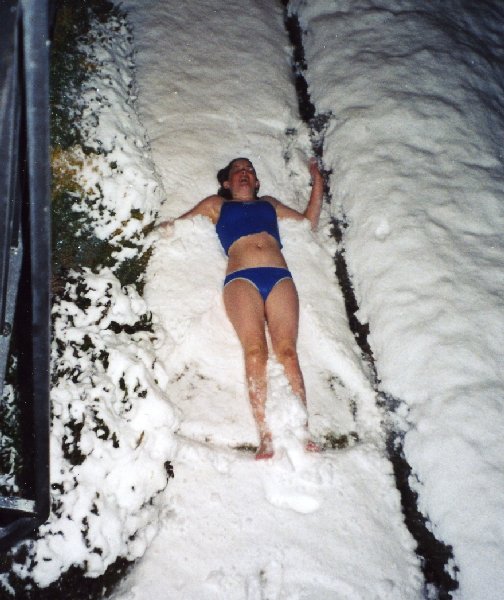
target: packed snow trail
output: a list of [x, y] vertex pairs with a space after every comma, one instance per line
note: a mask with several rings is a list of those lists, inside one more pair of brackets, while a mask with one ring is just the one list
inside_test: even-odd
[[[158, 354], [167, 373], [166, 401], [175, 406], [179, 417], [177, 454], [173, 460], [175, 475], [166, 492], [166, 516], [159, 536], [116, 597], [125, 600], [149, 598], [159, 599], [354, 598], [412, 599], [421, 597], [422, 581], [413, 542], [403, 523], [399, 498], [384, 450], [381, 415], [346, 319], [342, 296], [336, 284], [332, 257], [336, 248], [330, 236], [327, 213], [317, 236], [304, 223], [282, 222], [284, 251], [300, 293], [301, 311], [299, 351], [307, 385], [310, 426], [315, 437], [331, 436], [348, 442], [347, 448], [313, 456], [303, 452], [297, 435], [304, 415], [275, 360], [270, 360], [268, 414], [275, 435], [277, 455], [271, 462], [255, 462], [251, 453], [236, 448], [258, 443], [245, 391], [241, 350], [224, 312], [221, 294], [225, 260], [210, 222], [202, 218], [178, 222], [172, 235], [160, 238], [148, 270], [145, 297], [166, 337], [159, 342]], [[140, 113], [151, 141], [153, 158], [167, 193], [160, 219], [176, 217], [216, 189], [215, 173], [232, 158], [244, 154], [252, 159], [261, 180], [261, 192], [276, 196], [294, 207], [303, 209], [309, 193], [307, 165], [310, 149], [307, 132], [297, 116], [297, 102], [290, 72], [290, 49], [284, 29], [281, 7], [264, 1], [230, 3], [216, 0], [186, 3], [154, 1], [127, 4], [136, 39]]]
[[333, 114], [325, 138], [324, 158], [333, 172], [331, 183], [335, 212], [343, 211], [349, 221], [344, 237], [346, 256], [360, 308], [358, 318], [370, 324], [370, 341], [382, 390], [403, 400], [398, 415], [398, 426], [406, 431], [404, 450], [416, 476], [410, 480], [419, 494], [419, 507], [430, 518], [435, 536], [452, 546], [458, 573], [451, 571], [461, 585], [455, 596], [469, 600], [501, 600], [504, 596], [504, 530], [501, 523], [504, 510], [504, 389], [503, 370], [504, 329], [502, 283], [504, 210], [502, 137], [504, 132], [503, 5], [499, 0], [480, 3], [453, 1], [438, 3], [427, 1], [363, 0], [359, 2], [291, 1], [303, 29], [309, 87], [317, 111]]

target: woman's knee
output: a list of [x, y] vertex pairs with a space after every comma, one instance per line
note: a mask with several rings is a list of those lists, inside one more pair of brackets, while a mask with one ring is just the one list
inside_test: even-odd
[[244, 356], [247, 367], [265, 367], [268, 357], [268, 351], [266, 342], [254, 342], [256, 343], [247, 344], [244, 348]]
[[298, 362], [298, 356], [295, 342], [283, 342], [285, 343], [278, 344], [275, 349], [275, 354], [278, 360], [283, 364], [289, 363]]

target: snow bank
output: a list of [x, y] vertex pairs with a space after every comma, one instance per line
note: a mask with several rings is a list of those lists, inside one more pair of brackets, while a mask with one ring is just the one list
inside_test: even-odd
[[[82, 275], [71, 274], [62, 300], [54, 307], [53, 387], [52, 391], [51, 478], [53, 511], [50, 519], [39, 531], [40, 538], [31, 557], [37, 566], [30, 574], [39, 586], [45, 587], [54, 581], [71, 566], [81, 566], [91, 578], [100, 575], [120, 556], [132, 561], [142, 555], [155, 534], [159, 507], [151, 502], [166, 486], [168, 474], [165, 464], [175, 453], [174, 440], [169, 434], [175, 423], [174, 417], [164, 401], [159, 386], [166, 378], [154, 355], [148, 314], [144, 303], [132, 288], [124, 290], [110, 271], [102, 271], [96, 275], [86, 272]], [[127, 328], [139, 329], [135, 334], [125, 334]], [[25, 567], [16, 571], [23, 574]]]
[[459, 598], [501, 598], [504, 592], [504, 531], [499, 525], [504, 507], [503, 461], [504, 443], [502, 436], [504, 384], [502, 377], [504, 330], [501, 287], [504, 250], [501, 234], [504, 222], [502, 136], [504, 130], [502, 51], [499, 31], [504, 21], [504, 10], [498, 1], [480, 5], [456, 2], [445, 3], [376, 1], [340, 2], [335, 6], [322, 1], [290, 3], [306, 31], [304, 38], [311, 97], [318, 111], [333, 113], [325, 138], [324, 157], [333, 172], [331, 183], [335, 212], [343, 211], [350, 223], [345, 235], [346, 256], [360, 307], [359, 320], [370, 323], [370, 340], [382, 388], [407, 404], [405, 452], [419, 480], [413, 482], [420, 495], [420, 507], [432, 521], [435, 535], [453, 546], [460, 579]]

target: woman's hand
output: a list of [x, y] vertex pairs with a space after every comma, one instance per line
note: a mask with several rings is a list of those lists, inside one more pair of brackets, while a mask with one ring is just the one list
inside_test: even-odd
[[317, 159], [314, 157], [312, 157], [309, 162], [309, 171], [312, 178], [313, 183], [315, 183], [315, 181], [319, 181], [323, 183], [323, 177], [321, 172], [319, 168]]
[[164, 228], [168, 229], [172, 227], [173, 227], [174, 221], [175, 220], [167, 220], [162, 222], [157, 225], [157, 228], [163, 229]]
[[174, 220], [167, 220], [158, 224], [155, 230], [159, 232], [164, 237], [169, 237], [173, 234], [174, 228]]

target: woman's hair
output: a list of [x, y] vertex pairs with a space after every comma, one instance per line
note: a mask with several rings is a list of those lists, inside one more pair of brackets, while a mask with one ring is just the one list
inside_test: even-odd
[[227, 166], [219, 170], [217, 174], [217, 179], [220, 186], [217, 193], [220, 196], [228, 200], [232, 200], [232, 196], [230, 190], [223, 187], [224, 182], [229, 180], [229, 176], [230, 170], [235, 161], [241, 160], [245, 160], [249, 162], [253, 167], [253, 163], [248, 158], [244, 157], [238, 157], [233, 159], [229, 162]]

